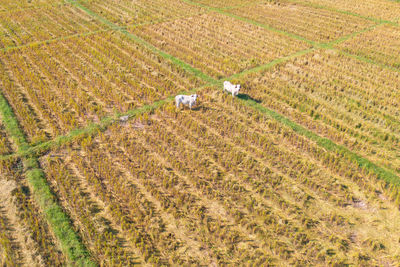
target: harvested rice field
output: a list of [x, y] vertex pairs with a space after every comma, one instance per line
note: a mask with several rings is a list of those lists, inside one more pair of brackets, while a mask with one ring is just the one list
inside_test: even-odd
[[368, 266], [400, 266], [400, 83], [399, 34], [400, 2], [388, 0], [349, 1], [305, 0], [245, 1], [173, 0], [105, 0], [55, 0], [0, 1], [0, 266]]

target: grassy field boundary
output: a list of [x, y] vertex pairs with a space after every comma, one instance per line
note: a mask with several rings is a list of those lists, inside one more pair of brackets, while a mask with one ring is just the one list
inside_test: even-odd
[[[73, 130], [64, 135], [60, 135], [51, 140], [29, 147], [26, 149], [12, 154], [0, 156], [0, 160], [6, 160], [10, 158], [27, 157], [34, 155], [39, 156], [49, 150], [61, 147], [79, 139], [94, 135], [99, 132], [104, 131], [112, 124], [120, 122], [120, 118], [126, 116], [131, 119], [145, 113], [149, 113], [156, 109], [174, 101], [175, 94], [165, 98], [137, 108], [128, 111], [124, 113], [118, 113], [102, 118], [99, 123], [92, 123], [82, 128]], [[224, 82], [221, 80], [205, 84], [189, 91], [179, 92], [176, 94], [186, 94], [195, 93], [206, 87], [218, 84]]]
[[[266, 64], [233, 75], [224, 79], [216, 80], [177, 58], [157, 48], [135, 35], [109, 21], [87, 8], [83, 6], [77, 1], [68, 0], [72, 3], [103, 23], [127, 36], [134, 41], [144, 46], [168, 60], [190, 72], [208, 83], [205, 86], [215, 85], [220, 83], [224, 80], [229, 80], [238, 78], [249, 73], [262, 71], [295, 57], [304, 55], [316, 49], [313, 48], [300, 51], [288, 56], [274, 60]], [[342, 146], [336, 144], [331, 140], [319, 136], [306, 129], [280, 114], [264, 107], [251, 100], [247, 100], [250, 106], [257, 110], [269, 115], [281, 123], [290, 127], [295, 131], [300, 133], [314, 141], [319, 145], [336, 153], [340, 153], [347, 156], [356, 161], [359, 165], [373, 172], [381, 178], [397, 185], [399, 181], [399, 177], [387, 170], [380, 167], [375, 164]], [[59, 136], [54, 139], [18, 153], [19, 156], [27, 156], [34, 153], [40, 153], [56, 146], [61, 146], [79, 137], [90, 135], [105, 129], [115, 121], [119, 119], [115, 116], [126, 116], [133, 117], [153, 110], [173, 100], [173, 95], [163, 100], [160, 100], [123, 114], [117, 114], [113, 116], [104, 118], [99, 124], [92, 124], [82, 129], [75, 130], [64, 136]], [[350, 34], [332, 42], [324, 44], [317, 44], [313, 42], [318, 48], [339, 50], [332, 45], [343, 42], [357, 35], [375, 28], [385, 23], [381, 21], [379, 23], [357, 32]], [[200, 6], [250, 23], [250, 20], [237, 16], [216, 8], [212, 8], [203, 4], [195, 3], [189, 0], [184, 0], [185, 2]], [[285, 35], [298, 39], [297, 37], [283, 31]], [[275, 31], [276, 29], [270, 28], [264, 25], [268, 29]], [[192, 90], [192, 92], [199, 90], [202, 87]], [[302, 37], [300, 38], [306, 41], [312, 42]], [[360, 59], [358, 56], [354, 58]]]
[[[64, 212], [61, 207], [57, 202], [56, 198], [47, 182], [44, 172], [40, 168], [37, 158], [33, 157], [23, 158], [24, 171], [28, 184], [31, 188], [35, 199], [43, 213], [60, 245], [62, 251], [67, 257], [69, 261], [72, 265], [87, 266], [97, 266], [90, 258], [89, 253], [73, 229], [71, 220]], [[8, 134], [15, 145], [18, 153], [22, 153], [30, 148], [23, 132], [19, 126], [18, 120], [13, 112], [11, 107], [2, 92], [0, 92], [0, 114], [5, 128]]]
[[144, 46], [153, 52], [157, 54], [179, 66], [185, 70], [193, 74], [198, 77], [207, 82], [214, 83], [217, 81], [213, 78], [207, 75], [198, 69], [193, 67], [185, 62], [169, 54], [168, 54], [152, 45], [139, 37], [131, 33], [124, 29], [120, 31], [131, 39]]
[[117, 30], [131, 39], [144, 46], [151, 51], [159, 55], [164, 58], [169, 60], [183, 68], [183, 69], [208, 82], [215, 82], [214, 79], [206, 75], [199, 70], [184, 62], [173, 56], [168, 54], [152, 45], [136, 35], [127, 31], [126, 29], [120, 27], [106, 19], [89, 9], [84, 6], [78, 1], [67, 0], [74, 5], [79, 8], [80, 8], [88, 14], [94, 18], [107, 25], [113, 29]]
[[400, 187], [400, 178], [394, 173], [386, 169], [379, 166], [365, 158], [351, 151], [344, 146], [336, 144], [331, 140], [327, 138], [322, 137], [316, 134], [302, 126], [292, 121], [286, 117], [276, 112], [265, 107], [258, 103], [254, 100], [250, 99], [240, 98], [241, 102], [248, 106], [273, 119], [288, 127], [297, 133], [317, 143], [321, 147], [346, 157], [358, 164], [360, 168], [364, 168], [369, 171], [374, 173], [381, 179], [387, 182], [395, 185]]
[[[191, 0], [182, 0], [193, 5], [199, 6], [205, 8], [207, 8], [213, 11], [233, 18], [239, 20], [243, 21], [247, 23], [255, 25], [271, 31], [276, 32], [297, 40], [300, 40], [312, 45], [313, 47], [320, 48], [328, 49], [333, 47], [333, 45], [341, 43], [354, 37], [365, 32], [367, 32], [380, 26], [389, 23], [388, 21], [376, 20], [371, 20], [377, 23], [365, 28], [359, 31], [348, 34], [337, 39], [333, 41], [324, 43], [320, 42], [313, 41], [301, 36], [282, 30], [278, 29], [266, 24], [262, 23], [237, 15], [230, 13], [228, 9], [216, 8], [208, 6], [204, 4], [194, 2]], [[301, 4], [304, 3], [296, 0], [290, 0], [290, 1]]]
[[[39, 41], [30, 42], [22, 45], [17, 45], [0, 48], [0, 51], [8, 52], [6, 51], [21, 49], [27, 47], [32, 47], [41, 45], [45, 44], [49, 44], [54, 42], [66, 40], [74, 38], [84, 37], [105, 32], [114, 31], [122, 29], [132, 28], [150, 25], [155, 25], [157, 24], [189, 17], [188, 15], [185, 16], [178, 16], [166, 19], [162, 19], [146, 22], [140, 23], [134, 24], [136, 23], [128, 24], [123, 26], [104, 29], [100, 30], [78, 33], [45, 40]], [[196, 14], [198, 15], [204, 14], [204, 12]], [[72, 3], [67, 3], [72, 6]], [[207, 10], [205, 11], [212, 12]]]
[[349, 53], [341, 49], [333, 48], [332, 49], [337, 51], [341, 54], [351, 58], [353, 58], [359, 61], [375, 65], [380, 67], [383, 68], [397, 72], [400, 72], [400, 69], [381, 63], [375, 61], [367, 57]]
[[[75, 5], [105, 24], [120, 31], [134, 41], [148, 48], [153, 52], [158, 54], [163, 57], [182, 67], [208, 83], [207, 85], [219, 84], [223, 80], [229, 80], [238, 78], [249, 73], [262, 71], [295, 57], [304, 55], [314, 50], [313, 48], [300, 51], [288, 56], [274, 60], [266, 64], [233, 75], [224, 79], [218, 81], [210, 77], [199, 70], [180, 60], [162, 51], [135, 35], [129, 32], [125, 29], [116, 27], [116, 25], [83, 6], [77, 1], [69, 1]], [[116, 119], [115, 114], [114, 116], [105, 118], [98, 124], [92, 124], [82, 129], [75, 130], [64, 136], [59, 136], [54, 139], [31, 148], [25, 152], [19, 154], [25, 156], [34, 153], [40, 153], [56, 146], [61, 146], [76, 138], [83, 136], [91, 135], [97, 131], [104, 129], [113, 123]], [[171, 101], [171, 96], [167, 98], [128, 112], [125, 114], [131, 117], [150, 111]], [[371, 162], [352, 152], [354, 154], [352, 158], [358, 158], [357, 162], [373, 171], [380, 176], [389, 177], [382, 169]], [[334, 42], [334, 44], [337, 44], [376, 27], [383, 23], [380, 23], [367, 28], [344, 37]], [[332, 42], [320, 47], [322, 48], [331, 49], [333, 42]], [[209, 7], [202, 4], [194, 3], [189, 0], [183, 0], [186, 2], [191, 3], [205, 7]], [[274, 111], [268, 109], [271, 115]], [[321, 144], [327, 143], [327, 141], [319, 142]], [[217, 12], [221, 10], [212, 8]], [[225, 14], [229, 12], [220, 11]], [[283, 123], [284, 121], [280, 119], [279, 121]], [[341, 146], [335, 144], [337, 148]], [[258, 109], [261, 107], [253, 106]], [[293, 122], [286, 118], [287, 121]]]
[[[25, 175], [35, 197], [36, 201], [44, 212], [53, 232], [57, 238], [63, 251], [73, 265], [86, 266], [97, 266], [90, 258], [89, 253], [72, 227], [72, 222], [57, 202], [56, 196], [52, 192], [38, 161], [37, 155], [55, 147], [64, 145], [78, 138], [94, 134], [105, 129], [114, 123], [118, 123], [120, 116], [127, 116], [131, 118], [154, 110], [174, 101], [174, 95], [166, 98], [124, 113], [117, 113], [109, 117], [104, 118], [97, 124], [91, 124], [84, 128], [71, 131], [66, 136], [58, 136], [47, 142], [34, 146], [29, 145], [12, 109], [4, 95], [0, 91], [0, 113], [7, 132], [17, 147], [16, 153], [7, 156], [22, 157]], [[112, 23], [110, 29], [87, 33], [88, 35], [100, 32], [115, 30], [127, 36], [131, 39], [197, 76], [208, 83], [185, 93], [194, 93], [208, 86], [220, 85], [225, 80], [236, 79], [248, 74], [263, 71], [296, 57], [302, 56], [315, 51], [318, 47], [337, 50], [345, 55], [368, 63], [379, 64], [366, 58], [346, 53], [332, 46], [372, 29], [366, 29], [339, 39], [327, 44], [313, 44], [317, 47], [298, 51], [288, 56], [276, 59], [266, 64], [238, 73], [226, 78], [216, 80], [183, 61], [168, 54], [128, 31], [123, 27], [119, 27]], [[330, 151], [344, 156], [358, 163], [360, 167], [376, 174], [379, 178], [396, 186], [400, 186], [400, 178], [391, 171], [381, 167], [343, 146], [335, 143], [331, 140], [320, 136], [291, 120], [283, 115], [265, 107], [251, 99], [238, 98], [243, 104], [275, 120], [299, 134], [313, 141], [320, 146]], [[387, 22], [381, 22], [369, 28], [374, 28]], [[76, 5], [77, 2], [68, 1]], [[74, 34], [78, 37], [83, 34]], [[96, 17], [102, 18], [98, 14]], [[40, 42], [45, 43], [50, 40]]]
[[119, 29], [120, 27], [118, 26], [106, 19], [94, 12], [84, 6], [79, 2], [81, 1], [71, 0], [65, 0], [69, 3], [77, 7], [85, 12], [89, 15], [101, 22], [109, 27], [113, 29]]
[[[263, 110], [265, 114], [270, 114], [272, 118], [285, 125], [290, 126], [293, 130], [302, 134], [306, 137], [314, 141], [319, 145], [334, 152], [344, 154], [357, 162], [359, 166], [375, 173], [379, 178], [392, 183], [396, 185], [400, 185], [400, 178], [393, 173], [380, 167], [368, 160], [342, 146], [338, 145], [329, 139], [321, 137], [315, 134], [280, 114], [274, 111], [261, 106], [251, 100], [247, 100], [255, 110]], [[217, 84], [217, 81], [203, 73], [199, 70], [192, 67], [186, 63], [156, 48], [142, 39], [133, 34], [130, 33], [125, 30], [120, 30], [125, 34], [135, 41], [149, 48], [158, 53], [165, 58], [170, 60], [178, 65], [189, 69], [198, 77], [208, 82]], [[294, 57], [306, 54], [312, 51], [314, 49], [308, 49], [295, 53], [290, 56], [275, 60], [265, 65], [254, 68], [232, 76], [226, 79], [228, 80], [233, 79], [252, 72], [262, 71]], [[205, 8], [208, 8], [222, 14], [224, 14], [243, 21], [257, 25], [258, 23], [224, 11], [217, 8], [213, 8], [203, 4], [195, 3], [190, 0], [184, 0], [185, 2]], [[384, 22], [380, 22], [373, 26], [354, 33], [339, 40], [335, 44], [345, 41], [361, 33], [372, 29]], [[298, 39], [298, 36], [282, 31], [283, 34]], [[300, 38], [310, 42], [310, 41], [302, 37]], [[272, 32], [277, 29], [271, 28]], [[97, 13], [95, 17], [99, 17]], [[94, 13], [91, 10], [90, 13]]]
[[392, 24], [396, 25], [397, 23], [393, 21], [387, 20], [378, 19], [374, 17], [364, 16], [350, 11], [342, 10], [318, 4], [306, 2], [299, 0], [289, 0], [290, 2], [299, 4], [304, 6], [313, 7], [311, 8], [321, 9], [341, 14], [343, 14], [360, 18], [378, 23], [385, 23]]
[[[27, 157], [33, 155], [39, 156], [41, 154], [51, 149], [58, 148], [63, 146], [77, 139], [95, 135], [99, 131], [105, 131], [112, 123], [118, 123], [120, 117], [127, 116], [131, 119], [142, 114], [150, 112], [173, 101], [176, 94], [169, 96], [164, 99], [130, 110], [124, 113], [118, 113], [102, 118], [99, 123], [92, 123], [82, 128], [73, 130], [65, 135], [60, 135], [51, 140], [30, 147], [22, 151], [19, 151], [13, 154], [0, 156], [0, 160], [6, 160], [10, 158], [21, 157]], [[229, 80], [236, 79], [248, 74], [258, 72], [269, 69], [276, 65], [297, 57], [307, 54], [315, 50], [316, 49], [305, 49], [307, 50], [302, 50], [288, 56], [276, 59], [266, 64], [250, 69], [244, 71], [218, 80], [213, 80], [213, 81], [188, 91], [182, 92], [178, 92], [177, 94], [188, 94], [195, 93], [209, 86], [218, 85], [222, 86], [224, 80]]]
[[309, 49], [301, 50], [294, 53], [290, 55], [276, 59], [266, 64], [262, 65], [256, 67], [251, 69], [245, 70], [243, 72], [237, 73], [224, 79], [229, 80], [235, 79], [248, 74], [259, 72], [269, 69], [273, 67], [278, 64], [283, 63], [291, 59], [301, 56], [305, 55], [313, 51], [315, 51], [315, 48], [311, 48]]
[[363, 29], [359, 31], [351, 33], [347, 35], [341, 37], [333, 41], [326, 43], [320, 44], [320, 47], [322, 48], [326, 48], [330, 49], [335, 47], [333, 46], [342, 43], [355, 37], [359, 35], [372, 30], [385, 24], [387, 24], [383, 22], [381, 22], [368, 27]]
[[25, 150], [29, 148], [29, 143], [28, 143], [22, 130], [20, 129], [18, 121], [12, 109], [4, 95], [1, 90], [0, 95], [0, 111], [2, 119], [2, 122], [6, 130], [16, 147], [17, 152], [20, 152]]
[[317, 42], [309, 40], [307, 38], [291, 33], [273, 27], [247, 18], [236, 15], [224, 10], [225, 9], [211, 7], [204, 4], [199, 3], [191, 1], [192, 0], [182, 0], [185, 2], [192, 5], [202, 7], [223, 15], [254, 25], [282, 35], [298, 40], [305, 42], [313, 46], [317, 46], [318, 44]]

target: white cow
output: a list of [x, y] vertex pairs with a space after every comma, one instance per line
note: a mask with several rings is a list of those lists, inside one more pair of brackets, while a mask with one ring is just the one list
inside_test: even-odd
[[193, 105], [195, 105], [197, 97], [197, 94], [193, 94], [195, 95], [177, 95], [175, 98], [176, 106], [178, 109], [181, 103], [184, 105], [189, 105], [190, 109], [191, 109]]
[[234, 85], [229, 82], [230, 81], [225, 81], [224, 84], [224, 86], [223, 90], [225, 90], [229, 92], [230, 93], [232, 93], [232, 97], [236, 96], [236, 94], [237, 96], [240, 89], [240, 84]]

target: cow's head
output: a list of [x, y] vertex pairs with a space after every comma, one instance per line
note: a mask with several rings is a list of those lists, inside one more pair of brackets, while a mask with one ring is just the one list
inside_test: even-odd
[[238, 93], [240, 89], [240, 84], [236, 85], [235, 88], [234, 95], [238, 95]]

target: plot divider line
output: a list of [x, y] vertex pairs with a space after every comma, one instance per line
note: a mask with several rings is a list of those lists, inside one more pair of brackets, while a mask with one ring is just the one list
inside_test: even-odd
[[[10, 50], [20, 49], [26, 47], [36, 46], [69, 39], [74, 38], [84, 37], [96, 34], [110, 31], [115, 30], [121, 30], [125, 29], [145, 26], [150, 25], [155, 25], [161, 23], [173, 21], [177, 20], [191, 17], [196, 15], [200, 15], [209, 13], [214, 11], [207, 9], [206, 8], [203, 12], [199, 12], [195, 14], [191, 14], [182, 16], [177, 16], [169, 18], [164, 18], [146, 22], [138, 23], [127, 24], [122, 26], [115, 25], [111, 28], [110, 25], [106, 25], [110, 28], [101, 30], [93, 31], [78, 33], [70, 35], [58, 37], [51, 39], [44, 40], [31, 42], [21, 45], [11, 46], [0, 48], [0, 51], [6, 52]], [[52, 5], [46, 6], [42, 6], [47, 8], [51, 7], [69, 5], [73, 6], [76, 5], [73, 0], [68, 2]], [[245, 5], [241, 5], [242, 7], [257, 4], [255, 3]], [[237, 7], [226, 7], [228, 9], [235, 8]], [[87, 2], [86, 0], [82, 0], [79, 2]], [[29, 8], [26, 8], [27, 10], [35, 8], [33, 7]], [[2, 13], [0, 10], [0, 14]]]
[[382, 22], [375, 24], [356, 32], [351, 33], [345, 36], [343, 36], [333, 41], [326, 43], [321, 44], [320, 47], [323, 48], [331, 49], [335, 47], [333, 46], [342, 43], [359, 35], [372, 30], [385, 24], [387, 24], [383, 22]]
[[[302, 36], [291, 33], [284, 30], [278, 29], [269, 25], [262, 23], [237, 15], [231, 13], [220, 8], [216, 8], [203, 4], [194, 2], [191, 0], [183, 0], [183, 1], [193, 5], [198, 6], [209, 9], [213, 11], [233, 18], [248, 23], [261, 27], [270, 31], [276, 32], [289, 37], [293, 39], [300, 40], [312, 45], [313, 47], [325, 49], [332, 49], [334, 45], [339, 44], [348, 40], [356, 36], [365, 32], [370, 31], [378, 27], [388, 23], [388, 21], [378, 21], [373, 20], [376, 24], [365, 28], [359, 31], [351, 33], [347, 35], [341, 37], [333, 41], [324, 43], [325, 42], [318, 42], [310, 40]], [[297, 3], [303, 3], [296, 0], [289, 0]]]
[[299, 0], [288, 0], [289, 2], [296, 3], [301, 5], [319, 9], [330, 11], [337, 13], [348, 15], [360, 18], [378, 23], [393, 24], [391, 25], [399, 26], [398, 22], [387, 20], [377, 19], [377, 18], [365, 16], [349, 11], [342, 10], [326, 6], [313, 3], [310, 3]]
[[[25, 177], [29, 186], [31, 189], [35, 200], [42, 211], [51, 229], [59, 243], [61, 250], [71, 264], [71, 265], [88, 266], [97, 266], [91, 259], [88, 251], [73, 228], [71, 220], [58, 203], [55, 195], [52, 191], [46, 179], [45, 174], [39, 165], [38, 159], [31, 154], [26, 157], [22, 157]], [[10, 105], [0, 89], [0, 115], [5, 128], [8, 134], [16, 147], [17, 153], [23, 153], [31, 148], [25, 136], [19, 125], [18, 121]]]
[[[98, 123], [92, 123], [83, 128], [70, 131], [67, 135], [60, 135], [51, 140], [42, 143], [28, 148], [28, 149], [13, 154], [1, 156], [0, 160], [4, 160], [16, 157], [25, 157], [33, 154], [38, 155], [47, 151], [52, 148], [62, 146], [78, 138], [83, 138], [81, 137], [92, 135], [99, 131], [103, 131], [108, 128], [111, 124], [118, 122], [121, 116], [127, 116], [131, 118], [147, 112], [150, 112], [164, 105], [173, 101], [176, 94], [170, 95], [166, 98], [128, 111], [124, 113], [116, 113], [110, 116], [104, 118]], [[229, 80], [236, 79], [244, 75], [269, 69], [276, 65], [284, 62], [296, 57], [304, 55], [316, 50], [312, 48], [299, 51], [291, 55], [274, 60], [268, 63], [233, 75], [209, 82], [199, 87], [193, 89], [189, 91], [179, 92], [177, 94], [182, 94], [195, 93], [207, 87], [211, 86], [222, 85], [225, 80]]]
[[316, 42], [308, 39], [304, 37], [275, 28], [269, 25], [264, 24], [247, 18], [236, 15], [224, 10], [219, 8], [215, 8], [207, 5], [191, 1], [192, 0], [182, 0], [185, 2], [192, 5], [202, 7], [213, 11], [232, 18], [263, 28], [276, 33], [302, 41], [303, 41], [313, 46], [317, 46], [319, 44]]
[[67, 0], [72, 3], [79, 8], [80, 8], [88, 14], [97, 19], [103, 23], [127, 36], [129, 38], [144, 46], [148, 49], [157, 54], [167, 59], [180, 66], [187, 71], [192, 73], [198, 77], [208, 82], [215, 82], [215, 80], [207, 75], [203, 73], [198, 69], [195, 68], [183, 61], [173, 56], [168, 54], [152, 45], [136, 35], [127, 31], [126, 29], [122, 28], [111, 22], [82, 5], [81, 5], [79, 1]]
[[[191, 0], [182, 0], [188, 3], [205, 8], [207, 8], [214, 11], [234, 18], [240, 20], [256, 25], [275, 32], [277, 31], [282, 33], [285, 35], [298, 40], [302, 40], [312, 45], [316, 48], [326, 49], [339, 51], [341, 53], [346, 56], [354, 58], [361, 61], [366, 62], [372, 63], [380, 66], [384, 68], [390, 69], [396, 71], [400, 70], [387, 65], [375, 62], [368, 58], [362, 56], [356, 55], [351, 54], [340, 49], [334, 46], [346, 41], [366, 32], [370, 31], [378, 27], [382, 26], [386, 24], [393, 24], [393, 22], [389, 21], [373, 19], [368, 19], [377, 23], [367, 27], [359, 31], [353, 32], [347, 35], [341, 37], [333, 41], [325, 43], [320, 43], [309, 40], [304, 37], [289, 33], [283, 30], [276, 29], [268, 25], [261, 23], [236, 15], [230, 13], [221, 9], [208, 6], [204, 4], [194, 2]], [[303, 4], [304, 2], [297, 0], [288, 0], [296, 3]], [[362, 17], [360, 18], [367, 19], [366, 17]], [[311, 4], [309, 5], [312, 7], [314, 6]], [[334, 9], [329, 11], [335, 11]], [[349, 12], [345, 12], [346, 15]], [[353, 16], [357, 16], [354, 13]]]
[[[192, 67], [186, 63], [156, 48], [152, 45], [135, 35], [124, 29], [119, 30], [132, 39], [151, 49], [154, 53], [155, 52], [190, 71], [205, 81], [212, 83], [217, 83], [217, 81], [203, 73], [199, 70]], [[227, 15], [239, 20], [240, 20], [257, 25], [261, 27], [266, 27], [272, 31], [278, 32], [285, 35], [310, 43], [315, 47], [320, 48], [324, 48], [324, 44], [319, 44], [306, 39], [306, 38], [291, 34], [256, 22], [221, 10], [217, 8], [213, 8], [203, 4], [195, 3], [190, 0], [183, 0], [184, 2], [213, 10], [219, 13]], [[364, 167], [374, 172], [379, 177], [384, 180], [393, 180], [393, 183], [397, 184], [400, 180], [398, 176], [392, 173], [388, 174], [389, 172], [378, 166], [366, 159], [353, 152], [351, 152], [355, 159], [356, 159], [360, 166]], [[296, 52], [291, 56], [280, 59], [259, 67], [254, 68], [253, 71], [259, 71], [267, 69], [279, 63], [296, 56], [302, 56], [314, 50], [312, 49]], [[272, 116], [278, 121], [282, 123], [287, 121], [296, 126], [296, 129], [304, 128], [284, 116], [274, 111], [264, 108], [270, 113], [278, 114], [286, 120], [278, 119], [280, 117]], [[356, 33], [351, 34], [334, 43], [337, 44], [351, 38], [357, 34], [370, 30], [380, 25], [385, 22], [380, 22], [373, 26]], [[85, 11], [93, 14], [94, 13], [96, 17], [108, 24], [115, 25], [86, 8]], [[311, 135], [307, 133], [305, 136], [309, 138], [317, 138], [319, 140], [326, 140], [315, 134]], [[234, 75], [230, 78], [240, 77], [239, 76], [252, 72], [250, 71], [245, 71], [240, 74]], [[329, 139], [326, 139], [336, 146], [336, 151], [340, 146]], [[79, 0], [74, 1], [78, 6], [83, 6], [79, 4]], [[322, 142], [316, 142], [320, 145], [326, 143], [327, 141]], [[328, 43], [327, 47], [330, 48], [333, 44]], [[346, 154], [350, 153], [349, 149]], [[260, 107], [254, 106], [258, 109]]]
[[[314, 42], [315, 47], [297, 52], [291, 55], [270, 62], [252, 69], [241, 72], [220, 80], [216, 80], [208, 76], [197, 69], [157, 48], [135, 35], [129, 32], [124, 28], [117, 28], [115, 24], [109, 21], [83, 6], [78, 1], [68, 0], [86, 12], [114, 29], [116, 29], [126, 35], [133, 40], [143, 45], [156, 53], [189, 71], [198, 77], [209, 83], [190, 92], [194, 92], [204, 87], [222, 83], [222, 80], [230, 80], [252, 72], [257, 72], [268, 69], [280, 63], [295, 57], [304, 55], [309, 53], [317, 48], [339, 50], [333, 47], [333, 44], [337, 44], [347, 40], [357, 35], [370, 30], [387, 22], [381, 22], [375, 25], [369, 27], [358, 32], [353, 33], [332, 42], [323, 44], [318, 44]], [[96, 124], [92, 124], [80, 130], [72, 131], [67, 136], [59, 136], [54, 139], [31, 148], [26, 154], [39, 153], [41, 151], [45, 151], [51, 148], [55, 145], [61, 145], [78, 136], [84, 136], [106, 128], [117, 120], [116, 115], [104, 118], [104, 123]], [[154, 109], [163, 105], [173, 100], [173, 95], [163, 100], [160, 100], [136, 109], [127, 112], [126, 115], [132, 117]], [[189, 0], [183, 0], [186, 2], [214, 10], [215, 11], [220, 13], [232, 15], [228, 12], [223, 11], [201, 4], [193, 2]], [[363, 164], [363, 166], [371, 166], [372, 170], [378, 170], [376, 174], [380, 176], [382, 172], [375, 168], [380, 168], [367, 160], [370, 164]], [[292, 35], [280, 30], [279, 31], [288, 36], [294, 37]], [[235, 15], [234, 18], [242, 20], [243, 18]], [[353, 152], [351, 152], [359, 158], [366, 160]], [[289, 121], [291, 120], [281, 115], [280, 115]], [[311, 41], [301, 37], [310, 43]], [[274, 111], [270, 110], [269, 111], [278, 114]], [[397, 176], [394, 177], [398, 180]], [[276, 29], [268, 28], [272, 30]]]
[[369, 58], [362, 56], [354, 54], [349, 53], [344, 50], [335, 48], [331, 48], [332, 50], [336, 50], [339, 53], [348, 57], [353, 58], [359, 61], [368, 63], [379, 66], [379, 67], [397, 72], [400, 72], [400, 68], [393, 67], [382, 63], [377, 62]]
[[[52, 148], [57, 145], [61, 146], [79, 137], [94, 134], [105, 129], [112, 124], [118, 121], [120, 114], [105, 118], [98, 124], [91, 124], [85, 128], [70, 132], [65, 136], [59, 136], [52, 140], [35, 146], [29, 145], [10, 106], [2, 92], [0, 92], [0, 115], [7, 131], [17, 147], [17, 151], [13, 154], [1, 157], [4, 159], [14, 157], [23, 157], [26, 178], [33, 189], [33, 191], [37, 202], [43, 211], [55, 235], [60, 242], [63, 252], [74, 264], [89, 266], [97, 265], [91, 260], [88, 252], [73, 229], [71, 221], [59, 205], [46, 180], [44, 172], [40, 168], [36, 155]], [[352, 34], [328, 44], [311, 43], [317, 47], [300, 51], [288, 56], [280, 58], [258, 67], [238, 73], [224, 79], [216, 80], [208, 76], [199, 70], [153, 46], [137, 36], [129, 32], [123, 27], [119, 27], [86, 8], [76, 1], [67, 1], [72, 3], [110, 27], [110, 29], [87, 33], [88, 35], [111, 30], [119, 31], [139, 43], [197, 76], [208, 83], [189, 92], [196, 92], [208, 86], [220, 85], [223, 81], [238, 78], [249, 73], [262, 71], [293, 58], [305, 55], [315, 50], [315, 48], [338, 49], [332, 48], [334, 44], [342, 42], [370, 29], [366, 29], [361, 32]], [[390, 171], [380, 167], [343, 146], [336, 144], [331, 140], [318, 135], [278, 113], [265, 107], [250, 99], [239, 99], [246, 105], [274, 119], [298, 133], [314, 141], [320, 146], [328, 150], [348, 157], [356, 161], [361, 167], [373, 172], [380, 178], [397, 186], [400, 186], [400, 180], [398, 176]], [[129, 111], [123, 114], [132, 117], [153, 110], [173, 101], [174, 95], [162, 100], [156, 101], [151, 104]], [[307, 39], [287, 33], [283, 31], [269, 28], [271, 30], [310, 43]], [[365, 58], [349, 54], [340, 50], [339, 51], [344, 54], [364, 61], [373, 62]], [[369, 28], [373, 28], [388, 22], [382, 22]], [[233, 16], [237, 19], [244, 20], [238, 16]], [[85, 34], [75, 34], [80, 36]], [[221, 11], [223, 13], [230, 13]]]
[[360, 168], [364, 168], [371, 172], [375, 173], [379, 178], [387, 182], [395, 185], [400, 187], [400, 177], [391, 170], [381, 167], [367, 159], [352, 151], [343, 145], [339, 145], [334, 142], [328, 138], [322, 137], [300, 125], [281, 114], [273, 110], [267, 108], [258, 103], [254, 100], [250, 99], [240, 99], [245, 105], [250, 107], [288, 127], [297, 133], [315, 142], [319, 146], [324, 148], [330, 151], [341, 155], [346, 157], [351, 160], [357, 162]]
[[[99, 30], [79, 33], [74, 34], [65, 36], [57, 37], [52, 39], [48, 39], [39, 41], [30, 42], [25, 44], [0, 48], [0, 51], [6, 52], [10, 50], [14, 50], [21, 49], [26, 47], [30, 47], [37, 46], [44, 44], [48, 44], [54, 42], [66, 40], [74, 38], [84, 37], [101, 33], [126, 29], [132, 27], [132, 28], [145, 26], [150, 25], [155, 25], [161, 23], [178, 20], [183, 18], [187, 18], [193, 16], [193, 14], [185, 16], [179, 16], [166, 19], [161, 19], [148, 22], [138, 23], [136, 24], [134, 23], [121, 26], [109, 27], [106, 29]], [[204, 14], [208, 12], [203, 12], [195, 14], [198, 15]], [[74, 4], [68, 3], [72, 6]], [[210, 12], [212, 11], [207, 11]]]

